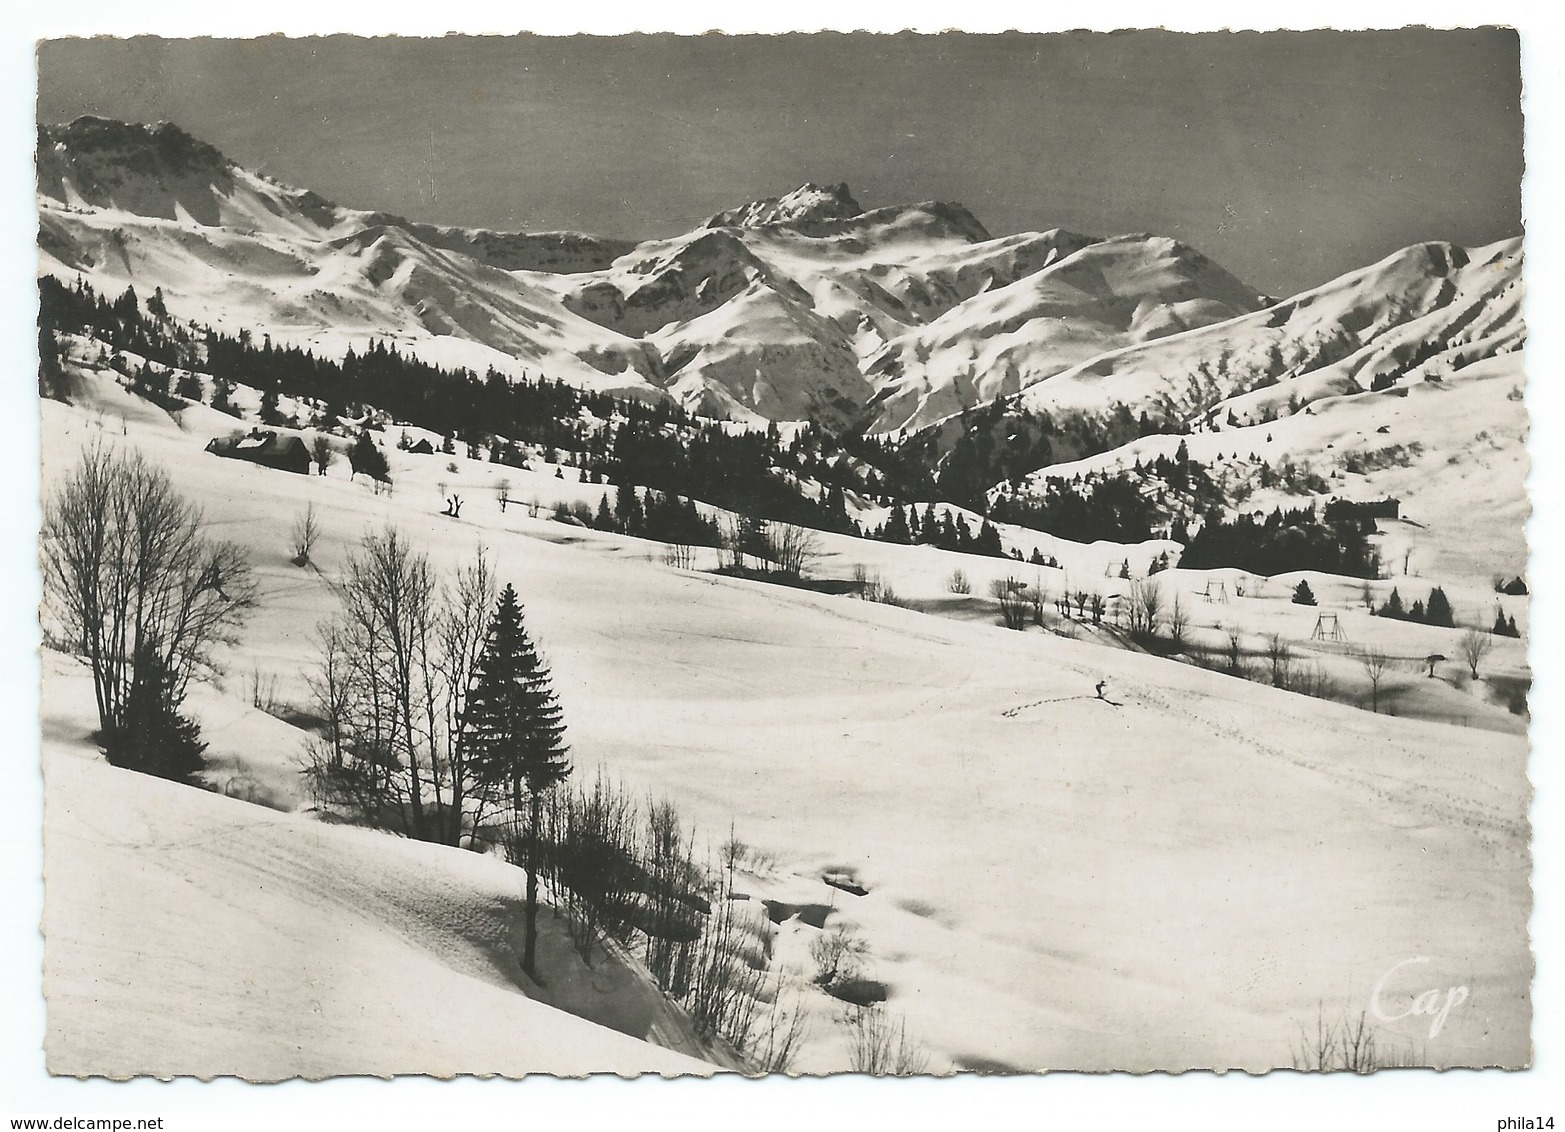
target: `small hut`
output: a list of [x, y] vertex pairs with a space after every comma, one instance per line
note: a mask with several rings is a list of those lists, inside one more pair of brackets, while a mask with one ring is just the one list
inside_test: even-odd
[[205, 450], [226, 458], [242, 460], [262, 466], [308, 476], [311, 465], [311, 458], [307, 447], [299, 437], [294, 435], [283, 436], [271, 431], [257, 429], [247, 433], [236, 433], [226, 437], [215, 438], [208, 443]]

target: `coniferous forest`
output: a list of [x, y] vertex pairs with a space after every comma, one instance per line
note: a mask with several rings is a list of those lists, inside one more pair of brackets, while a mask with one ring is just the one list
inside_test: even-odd
[[[1266, 574], [1306, 568], [1372, 577], [1378, 566], [1367, 542], [1373, 523], [1306, 508], [1226, 518], [1221, 491], [1203, 466], [1181, 451], [1134, 470], [1045, 482], [1038, 494], [1001, 494], [991, 503], [984, 489], [1060, 459], [1075, 459], [1166, 428], [1122, 409], [1104, 419], [1077, 414], [1052, 415], [1000, 401], [962, 415], [962, 431], [942, 456], [939, 429], [896, 440], [853, 432], [837, 435], [812, 422], [784, 433], [776, 426], [742, 430], [696, 416], [671, 401], [627, 398], [579, 389], [540, 375], [521, 378], [432, 365], [378, 338], [336, 360], [300, 347], [182, 322], [170, 316], [159, 290], [143, 300], [132, 287], [110, 300], [80, 280], [72, 287], [47, 276], [40, 280], [40, 392], [61, 397], [60, 333], [87, 334], [115, 351], [109, 362], [152, 398], [201, 398], [194, 371], [212, 376], [212, 407], [237, 414], [228, 397], [237, 383], [260, 391], [262, 424], [305, 427], [390, 417], [445, 435], [447, 453], [462, 443], [469, 454], [503, 463], [524, 464], [523, 444], [580, 467], [585, 477], [614, 486], [635, 485], [764, 519], [833, 532], [988, 556], [1005, 556], [995, 521], [1075, 541], [1140, 542], [1165, 536], [1188, 545], [1180, 564], [1195, 569], [1230, 567]], [[716, 537], [695, 512], [658, 504], [642, 514], [609, 518], [615, 529], [702, 544]], [[887, 520], [868, 528], [852, 517], [848, 497], [891, 507]], [[277, 408], [281, 394], [316, 407], [308, 419], [285, 418]], [[931, 505], [931, 498], [967, 507], [983, 517], [975, 524]], [[578, 518], [602, 526], [603, 515]]]

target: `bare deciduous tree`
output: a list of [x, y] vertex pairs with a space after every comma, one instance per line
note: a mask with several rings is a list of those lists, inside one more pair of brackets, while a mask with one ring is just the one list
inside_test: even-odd
[[784, 993], [783, 972], [779, 971], [773, 982], [768, 1010], [757, 1021], [756, 1034], [751, 1043], [751, 1058], [760, 1074], [786, 1073], [792, 1066], [808, 1032], [808, 1021], [799, 987], [795, 984], [790, 993]]
[[865, 948], [864, 944], [849, 927], [840, 923], [829, 929], [823, 930], [811, 940], [809, 951], [816, 968], [814, 980], [818, 985], [829, 987], [840, 980], [852, 979], [857, 973]]
[[1134, 636], [1155, 637], [1161, 624], [1163, 605], [1161, 588], [1157, 582], [1145, 579], [1138, 579], [1131, 582], [1128, 598], [1128, 609], [1129, 631]]
[[303, 514], [296, 518], [291, 531], [290, 540], [294, 553], [292, 560], [295, 565], [302, 567], [311, 564], [310, 554], [321, 532], [313, 504], [309, 504]]
[[1293, 661], [1293, 651], [1288, 642], [1284, 640], [1280, 634], [1272, 633], [1266, 637], [1266, 656], [1269, 667], [1272, 687], [1285, 689], [1289, 688]]
[[738, 519], [731, 517], [724, 522], [720, 536], [720, 555], [722, 568], [736, 572], [743, 571], [747, 550], [745, 532]]
[[1459, 654], [1469, 666], [1472, 678], [1476, 681], [1479, 677], [1479, 664], [1492, 648], [1492, 635], [1478, 629], [1469, 629], [1463, 633], [1458, 643]]
[[421, 839], [459, 845], [465, 826], [481, 824], [483, 807], [504, 801], [475, 790], [457, 742], [465, 700], [494, 595], [494, 577], [485, 552], [442, 587], [425, 555], [415, 552], [398, 531], [367, 535], [348, 563], [340, 588], [342, 607], [336, 620], [322, 628], [322, 658], [312, 683], [329, 735], [311, 754], [307, 772], [319, 803], [349, 806], [366, 819], [393, 826]]
[[855, 563], [852, 574], [855, 595], [864, 601], [899, 606], [904, 604], [897, 595], [892, 582], [877, 572], [872, 572], [863, 563]]
[[1024, 583], [1012, 577], [997, 581], [993, 588], [999, 603], [1003, 624], [1008, 628], [1019, 631], [1025, 629], [1031, 605]]
[[1377, 1027], [1370, 1023], [1366, 1012], [1361, 1011], [1356, 1018], [1345, 1012], [1335, 1022], [1327, 1021], [1323, 1003], [1313, 1032], [1300, 1023], [1297, 1038], [1292, 1042], [1293, 1068], [1307, 1072], [1343, 1072], [1367, 1074], [1382, 1068], [1411, 1066], [1427, 1064], [1423, 1052], [1414, 1046], [1400, 1047], [1386, 1044], [1376, 1036]]
[[967, 595], [972, 593], [971, 581], [964, 570], [957, 568], [951, 574], [948, 579], [948, 592], [959, 595]]
[[1336, 683], [1322, 663], [1317, 660], [1307, 665], [1301, 665], [1294, 669], [1290, 676], [1290, 690], [1315, 698], [1328, 699], [1333, 697], [1336, 691]]
[[772, 548], [770, 557], [782, 574], [799, 579], [820, 557], [820, 542], [816, 533], [806, 528], [787, 524], [779, 524], [770, 528], [768, 540]]
[[502, 478], [497, 481], [496, 488], [500, 510], [504, 513], [510, 500], [511, 483], [508, 478]]
[[278, 679], [276, 674], [262, 672], [258, 665], [253, 665], [246, 679], [251, 706], [256, 709], [273, 715], [277, 715], [282, 705], [277, 692]]
[[1240, 675], [1242, 671], [1242, 634], [1238, 626], [1230, 625], [1224, 628], [1224, 654], [1226, 662], [1225, 671], [1233, 675]]
[[1372, 693], [1372, 711], [1378, 712], [1378, 707], [1381, 684], [1391, 665], [1391, 659], [1381, 648], [1365, 649], [1359, 653], [1358, 659], [1370, 682]]
[[871, 1006], [854, 1008], [850, 1052], [852, 1071], [877, 1076], [913, 1076], [925, 1072], [928, 1056], [909, 1038], [904, 1017], [893, 1022], [889, 1013], [883, 1005], [878, 1003]]
[[755, 1032], [759, 998], [765, 983], [764, 966], [744, 961], [748, 941], [756, 930], [770, 930], [764, 919], [759, 925], [742, 918], [749, 902], [734, 901], [731, 870], [713, 885], [711, 908], [691, 957], [689, 987], [681, 1001], [702, 1038], [723, 1035], [741, 1049], [750, 1045]]
[[558, 898], [568, 913], [567, 931], [580, 958], [590, 967], [595, 944], [606, 937], [625, 943], [635, 920], [637, 885], [641, 878], [636, 859], [639, 818], [634, 800], [600, 772], [592, 784], [551, 790], [545, 798], [546, 868]]
[[1036, 574], [1033, 585], [1025, 592], [1029, 604], [1032, 623], [1039, 627], [1045, 627], [1043, 612], [1047, 599], [1047, 594], [1041, 574]]
[[[325, 774], [336, 775], [343, 770], [348, 738], [352, 667], [347, 654], [343, 631], [337, 621], [325, 621], [318, 627], [321, 661], [307, 681], [324, 724], [324, 734], [306, 753], [306, 777], [313, 787], [312, 771], [318, 766]], [[317, 802], [329, 800], [317, 794]]]
[[1169, 607], [1168, 614], [1168, 623], [1171, 640], [1177, 650], [1184, 650], [1186, 643], [1186, 636], [1190, 623], [1190, 614], [1180, 594], [1176, 592]]
[[444, 708], [445, 772], [450, 787], [449, 821], [442, 838], [452, 844], [460, 843], [464, 818], [476, 829], [484, 823], [486, 810], [502, 801], [492, 789], [480, 789], [468, 767], [468, 751], [460, 739], [473, 677], [484, 649], [486, 632], [497, 595], [497, 579], [486, 549], [480, 546], [471, 560], [443, 585], [436, 620], [438, 650], [434, 665], [437, 679], [423, 681], [422, 690], [426, 699], [439, 702]]
[[216, 673], [219, 646], [232, 643], [254, 598], [253, 574], [241, 549], [232, 543], [208, 539], [202, 532], [202, 512], [175, 490], [167, 475], [136, 453], [124, 455], [97, 444], [85, 451], [76, 469], [45, 503], [41, 539], [45, 608], [57, 619], [61, 636], [83, 652], [91, 668], [100, 727], [108, 734], [124, 722], [124, 710], [139, 658], [166, 673], [170, 700], [181, 701], [191, 679]]

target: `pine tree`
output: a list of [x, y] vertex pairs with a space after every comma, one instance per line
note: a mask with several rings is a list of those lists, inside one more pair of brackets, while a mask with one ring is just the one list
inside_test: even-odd
[[353, 474], [362, 473], [377, 481], [390, 482], [389, 470], [385, 455], [377, 448], [367, 429], [360, 432], [348, 455]]
[[1454, 616], [1449, 601], [1442, 588], [1437, 586], [1432, 589], [1426, 606], [1425, 619], [1428, 624], [1446, 627], [1454, 627]]
[[1317, 604], [1316, 599], [1306, 579], [1301, 579], [1294, 592], [1293, 603], [1308, 606], [1313, 606]]
[[278, 425], [283, 423], [283, 418], [279, 405], [279, 395], [276, 389], [267, 389], [263, 393], [260, 405], [260, 416], [262, 423], [269, 425]]
[[38, 345], [40, 361], [39, 380], [40, 396], [64, 401], [66, 386], [64, 372], [60, 359], [60, 346], [52, 328], [44, 323], [41, 314], [38, 336]]
[[199, 725], [179, 712], [183, 697], [176, 690], [176, 677], [153, 646], [143, 644], [134, 661], [134, 675], [123, 707], [123, 722], [104, 736], [107, 761], [112, 765], [187, 783], [204, 767], [203, 753], [207, 745], [200, 739]]
[[622, 483], [617, 488], [616, 495], [615, 514], [621, 531], [630, 535], [639, 536], [643, 533], [644, 519], [644, 511], [639, 493], [635, 487], [627, 483]]
[[[885, 541], [901, 544], [907, 544], [911, 542], [911, 533], [906, 513], [900, 503], [892, 509], [885, 528], [883, 537]], [[925, 531], [928, 527], [926, 522]]]
[[544, 794], [570, 774], [563, 717], [552, 687], [550, 673], [524, 628], [523, 613], [514, 587], [508, 584], [500, 595], [469, 690], [461, 738], [475, 785], [510, 794], [515, 820], [522, 821], [524, 797], [527, 811], [522, 840], [523, 862], [527, 875], [523, 969], [534, 977], [538, 884], [541, 857], [539, 835]]
[[215, 378], [213, 397], [211, 404], [214, 409], [232, 415], [238, 415], [238, 412], [232, 401], [232, 396], [234, 389], [234, 383], [224, 378]]

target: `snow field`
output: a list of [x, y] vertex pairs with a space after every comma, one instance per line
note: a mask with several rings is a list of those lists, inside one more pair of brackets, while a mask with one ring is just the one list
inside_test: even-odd
[[[391, 456], [396, 491], [378, 496], [340, 476], [298, 478], [204, 455], [206, 432], [131, 418], [117, 440], [142, 446], [205, 510], [214, 531], [248, 548], [264, 593], [230, 670], [275, 673], [281, 698], [302, 705], [314, 626], [335, 604], [328, 582], [361, 535], [392, 521], [447, 571], [485, 544], [524, 599], [529, 627], [552, 663], [579, 774], [601, 765], [633, 788], [668, 796], [711, 837], [737, 834], [776, 860], [751, 895], [827, 904], [867, 942], [866, 976], [882, 980], [936, 1069], [981, 1066], [1149, 1069], [1201, 1065], [1265, 1068], [1289, 1063], [1289, 1040], [1323, 1003], [1357, 1010], [1387, 967], [1423, 955], [1473, 993], [1436, 1039], [1421, 1038], [1411, 1019], [1387, 1029], [1436, 1064], [1483, 1064], [1528, 1058], [1526, 743], [1521, 736], [1372, 715], [1130, 652], [863, 602], [674, 570], [660, 564], [656, 545], [499, 511], [479, 486], [504, 473], [517, 497], [597, 499], [604, 489], [458, 459], [461, 483], [477, 487], [457, 521], [437, 515], [447, 457]], [[160, 948], [167, 925], [120, 904], [86, 917], [98, 890], [61, 881], [50, 906], [83, 923], [64, 955], [98, 952], [105, 964]], [[935, 600], [956, 564], [986, 593], [982, 559], [824, 537], [826, 574], [861, 561], [894, 575], [898, 588]], [[220, 749], [288, 798], [285, 738], [241, 710], [226, 718], [204, 700], [196, 705]], [[378, 1073], [388, 1057], [326, 1025], [301, 1030], [292, 1053], [234, 1038], [224, 1057]], [[244, 922], [224, 970], [203, 959], [193, 1015], [239, 1009], [273, 951], [267, 929]], [[297, 939], [282, 952], [300, 973], [271, 992], [283, 1017], [301, 1015], [317, 982], [346, 1004], [384, 992]], [[81, 410], [45, 404], [45, 488], [69, 468], [76, 444], [120, 431]], [[81, 843], [56, 836], [51, 880], [120, 860], [118, 825], [139, 820], [99, 799], [103, 839]], [[454, 1005], [453, 977], [481, 1000], [467, 1022], [487, 1034], [533, 1004], [509, 991], [499, 1007], [474, 957], [460, 974], [424, 978]], [[51, 830], [69, 818], [73, 793], [112, 796], [106, 770], [49, 742], [51, 760], [74, 768], [50, 781]], [[836, 1005], [811, 990], [812, 1034], [800, 1070], [846, 1069]], [[287, 527], [313, 501], [325, 527], [314, 574], [288, 563]], [[375, 919], [362, 970], [401, 970], [410, 944]], [[148, 852], [165, 883], [207, 867], [208, 853]], [[243, 821], [294, 829], [299, 819], [185, 790]], [[507, 1066], [500, 1052], [455, 1043], [429, 1065]], [[474, 870], [493, 863], [380, 837], [418, 867], [452, 855]], [[132, 1049], [133, 1010], [104, 1022], [98, 1049]], [[778, 929], [777, 954], [795, 961], [814, 929], [789, 920]], [[61, 1055], [89, 1060], [67, 1012], [50, 1026]], [[1256, 630], [1298, 612], [1278, 593], [1256, 604]], [[824, 870], [853, 869], [868, 895], [847, 895], [818, 880]], [[311, 902], [287, 879], [276, 922], [291, 924]], [[139, 965], [126, 993], [135, 1000], [158, 975]], [[384, 1003], [364, 1007], [376, 1033], [390, 1032]], [[624, 1053], [608, 1036], [600, 1052], [605, 1064]], [[1102, 678], [1116, 707], [1092, 694]], [[431, 1021], [427, 1043], [450, 1031]], [[1349, 600], [1326, 585], [1321, 601]]]
[[[44, 706], [46, 801], [45, 993], [49, 1004], [46, 1051], [50, 1072], [68, 1075], [239, 1075], [258, 1080], [357, 1074], [701, 1073], [712, 1067], [532, 1001], [518, 989], [507, 937], [518, 894], [515, 871], [493, 859], [292, 815], [106, 766], [83, 729], [94, 725], [90, 677], [73, 661], [46, 652]], [[626, 995], [624, 1014], [656, 1007]], [[262, 727], [249, 738], [253, 750], [268, 737]]]

